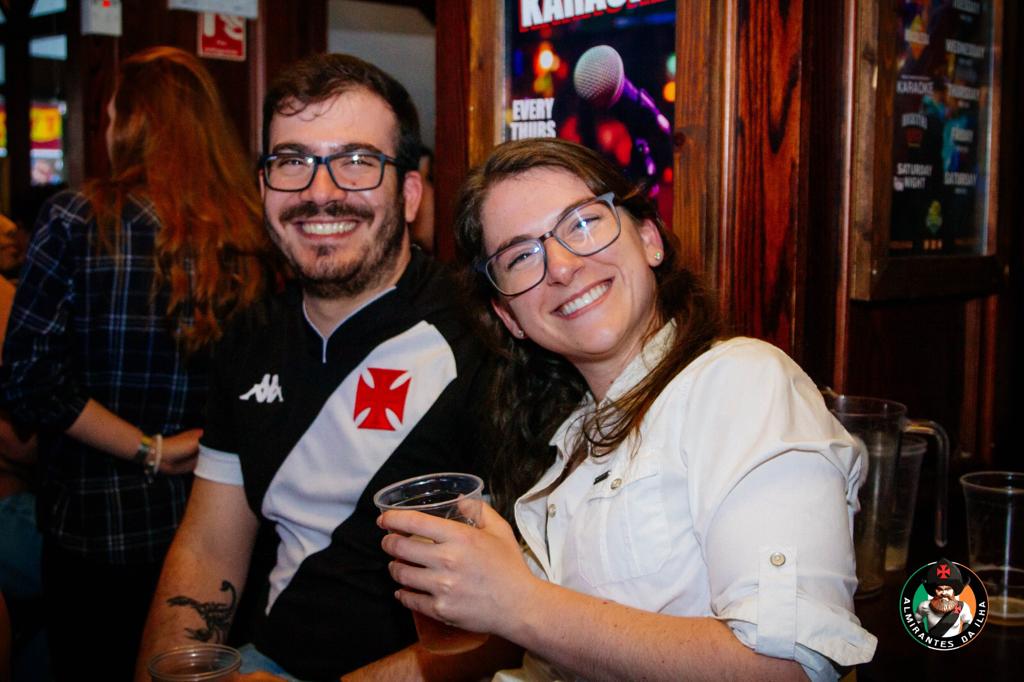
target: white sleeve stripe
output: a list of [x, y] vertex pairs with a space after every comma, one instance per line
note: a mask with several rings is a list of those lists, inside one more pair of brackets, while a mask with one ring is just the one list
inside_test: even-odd
[[200, 478], [214, 482], [239, 486], [243, 486], [243, 475], [239, 459], [237, 454], [221, 451], [200, 445], [198, 460], [193, 474]]

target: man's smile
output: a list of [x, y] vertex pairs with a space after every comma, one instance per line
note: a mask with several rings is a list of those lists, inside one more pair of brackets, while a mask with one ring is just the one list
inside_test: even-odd
[[358, 224], [358, 221], [348, 220], [347, 221], [325, 222], [308, 222], [304, 221], [299, 223], [299, 227], [304, 234], [315, 236], [329, 236], [349, 233], [355, 229]]

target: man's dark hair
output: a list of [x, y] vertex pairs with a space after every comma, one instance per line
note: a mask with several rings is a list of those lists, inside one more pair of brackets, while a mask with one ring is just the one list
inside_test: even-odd
[[417, 168], [422, 145], [417, 111], [406, 89], [394, 78], [374, 65], [351, 55], [334, 53], [320, 53], [305, 58], [290, 66], [273, 81], [264, 99], [262, 140], [264, 153], [269, 152], [270, 124], [274, 114], [289, 116], [297, 114], [310, 105], [326, 101], [340, 94], [362, 87], [379, 96], [390, 106], [398, 121], [398, 136], [396, 140], [396, 154], [400, 173]]

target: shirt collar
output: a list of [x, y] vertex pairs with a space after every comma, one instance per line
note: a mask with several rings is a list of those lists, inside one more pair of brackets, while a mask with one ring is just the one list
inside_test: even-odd
[[329, 342], [337, 330], [357, 313], [378, 300], [397, 288], [393, 286], [379, 292], [374, 296], [364, 302], [356, 308], [351, 311], [332, 328], [328, 334], [322, 334], [316, 326], [310, 319], [306, 306], [305, 299], [302, 300], [302, 312], [305, 320], [310, 329], [314, 332], [321, 342], [321, 362], [327, 363], [327, 350]]
[[[674, 321], [669, 321], [645, 343], [641, 350], [626, 366], [613, 382], [601, 404], [604, 405], [621, 397], [638, 384], [652, 371], [668, 352], [674, 339], [676, 326]], [[595, 408], [595, 400], [593, 394], [588, 391], [578, 407], [560, 426], [548, 443], [557, 447], [559, 460], [564, 459], [566, 455], [562, 447], [569, 436], [574, 436], [584, 414]]]

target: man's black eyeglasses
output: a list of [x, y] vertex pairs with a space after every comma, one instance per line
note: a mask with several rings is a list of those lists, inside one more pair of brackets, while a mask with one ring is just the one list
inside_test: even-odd
[[331, 179], [339, 189], [350, 191], [362, 191], [374, 189], [382, 183], [386, 165], [391, 164], [400, 169], [397, 159], [379, 152], [361, 151], [347, 151], [324, 156], [291, 152], [265, 155], [260, 159], [266, 186], [276, 191], [297, 192], [307, 189], [311, 185], [320, 164], [326, 166]]

